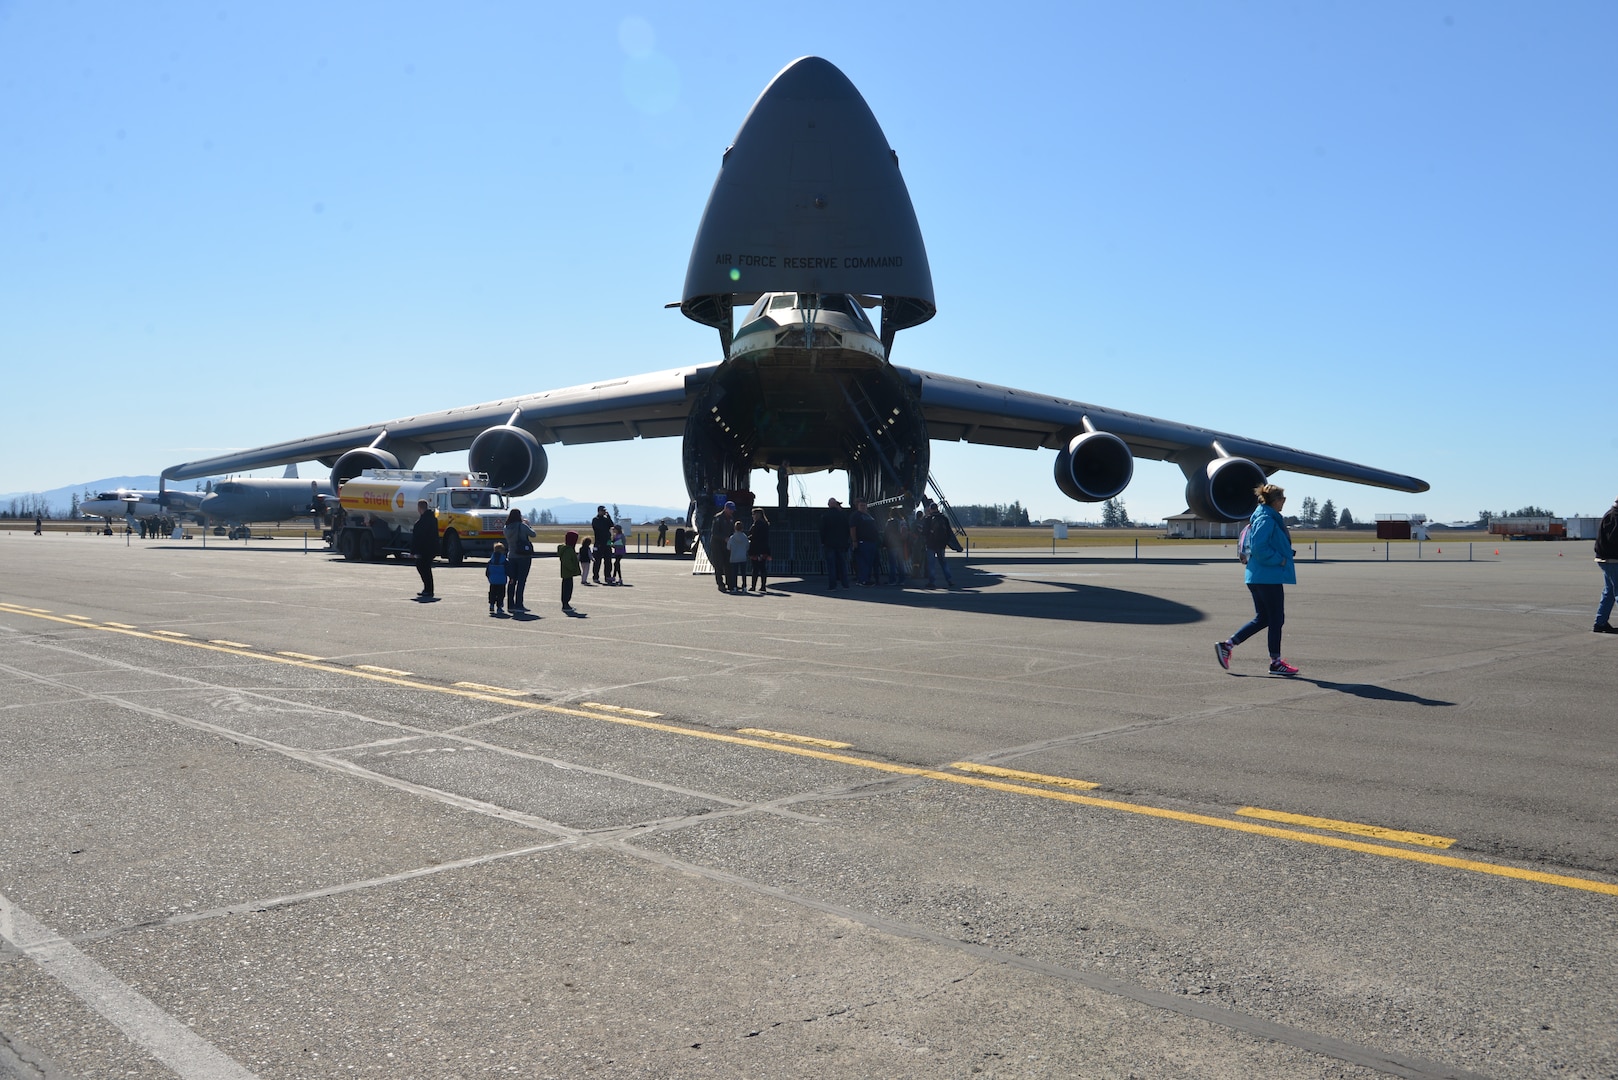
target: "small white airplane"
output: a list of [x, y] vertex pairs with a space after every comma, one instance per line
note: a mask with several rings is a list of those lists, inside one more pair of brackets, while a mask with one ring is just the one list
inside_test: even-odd
[[138, 520], [167, 515], [178, 517], [195, 515], [205, 497], [205, 493], [168, 490], [161, 494], [167, 505], [159, 505], [159, 491], [120, 488], [101, 492], [79, 503], [79, 512], [87, 517], [101, 518], [109, 522], [132, 518]]

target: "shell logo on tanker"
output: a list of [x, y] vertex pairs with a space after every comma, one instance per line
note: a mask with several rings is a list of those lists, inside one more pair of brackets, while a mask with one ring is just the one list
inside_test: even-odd
[[390, 511], [396, 506], [401, 509], [406, 505], [403, 490], [392, 485], [386, 486], [362, 485], [351, 482], [344, 485], [340, 494], [340, 501], [345, 509], [353, 511]]

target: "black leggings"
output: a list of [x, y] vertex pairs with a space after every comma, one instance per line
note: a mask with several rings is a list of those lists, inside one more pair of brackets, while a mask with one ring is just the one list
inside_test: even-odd
[[506, 589], [507, 606], [513, 608], [523, 606], [526, 582], [530, 573], [532, 558], [519, 558], [508, 559], [508, 579]]
[[1231, 638], [1232, 645], [1240, 644], [1262, 629], [1268, 629], [1267, 641], [1270, 657], [1280, 657], [1282, 630], [1285, 621], [1284, 598], [1284, 586], [1280, 584], [1259, 584], [1249, 583], [1247, 587], [1252, 595], [1255, 609], [1255, 617], [1240, 628]]

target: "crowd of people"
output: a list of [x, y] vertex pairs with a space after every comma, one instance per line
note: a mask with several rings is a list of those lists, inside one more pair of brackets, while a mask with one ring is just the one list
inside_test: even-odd
[[753, 592], [763, 595], [768, 590], [769, 564], [772, 554], [770, 539], [770, 523], [763, 508], [753, 508], [750, 523], [738, 519], [736, 503], [727, 500], [711, 526], [713, 561], [716, 585], [720, 593], [737, 594]]
[[[576, 614], [571, 602], [576, 578], [583, 585], [624, 585], [623, 560], [628, 542], [622, 526], [612, 521], [603, 504], [591, 524], [591, 534], [582, 538], [577, 531], [569, 530], [556, 548], [561, 589], [561, 607], [567, 614]], [[534, 560], [536, 532], [518, 509], [511, 509], [503, 528], [503, 540], [494, 544], [493, 551], [485, 567], [488, 610], [491, 617], [513, 616], [532, 612], [526, 601], [526, 588]], [[411, 549], [422, 585], [416, 599], [426, 602], [436, 600], [433, 564], [439, 552], [440, 538], [435, 511], [427, 500], [417, 500], [418, 517], [412, 528]]]
[[[839, 499], [831, 498], [820, 522], [819, 533], [829, 592], [842, 587], [906, 586], [913, 568], [926, 575], [924, 588], [955, 587], [954, 577], [948, 567], [945, 552], [962, 550], [951, 522], [936, 502], [926, 498], [912, 520], [902, 507], [892, 507], [880, 523], [864, 499], [855, 499], [852, 510], [844, 507]], [[853, 579], [850, 584], [850, 561]]]

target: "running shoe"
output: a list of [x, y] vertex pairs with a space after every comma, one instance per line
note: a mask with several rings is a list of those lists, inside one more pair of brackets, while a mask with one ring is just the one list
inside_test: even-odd
[[1298, 674], [1299, 669], [1289, 664], [1282, 658], [1276, 658], [1271, 661], [1269, 668], [1270, 673], [1276, 675], [1284, 675], [1289, 676]]
[[1215, 642], [1216, 659], [1219, 664], [1224, 670], [1228, 671], [1230, 667], [1230, 661], [1233, 650], [1232, 646], [1225, 642]]

